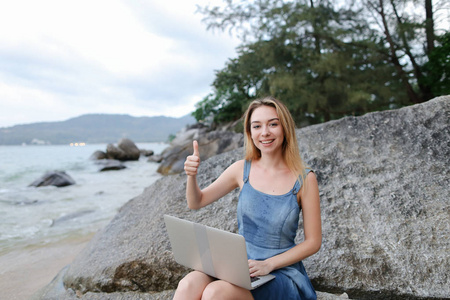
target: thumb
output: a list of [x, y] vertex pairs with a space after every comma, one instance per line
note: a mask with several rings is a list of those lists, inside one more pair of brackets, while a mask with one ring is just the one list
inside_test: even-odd
[[193, 151], [194, 149], [193, 155], [199, 157], [200, 157], [198, 146], [198, 143], [195, 139], [193, 142]]

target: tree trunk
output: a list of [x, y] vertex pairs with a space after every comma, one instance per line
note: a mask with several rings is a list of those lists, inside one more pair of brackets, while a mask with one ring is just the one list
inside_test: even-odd
[[431, 52], [434, 48], [435, 35], [434, 34], [434, 24], [432, 6], [432, 0], [425, 0], [425, 4], [426, 16], [425, 26], [427, 41], [427, 53], [428, 57]]
[[316, 52], [320, 57], [321, 53], [321, 50], [320, 35], [318, 32], [317, 15], [316, 9], [315, 9], [313, 0], [310, 0], [310, 5], [312, 13], [313, 11], [314, 17], [312, 26], [313, 28], [313, 34], [315, 42], [315, 48]]
[[391, 61], [396, 69], [398, 74], [401, 79], [404, 86], [406, 90], [408, 97], [412, 103], [418, 103], [423, 102], [418, 96], [415, 92], [408, 79], [407, 75], [402, 66], [396, 53], [396, 47], [388, 26], [384, 9], [384, 0], [379, 0], [379, 9], [378, 14], [379, 13], [382, 20], [385, 36], [387, 41], [389, 45], [390, 53], [390, 57]]
[[420, 96], [421, 101], [425, 101], [434, 98], [430, 87], [422, 83], [423, 75], [421, 68], [417, 63], [415, 58], [412, 53], [411, 48], [405, 35], [405, 25], [402, 19], [398, 13], [394, 0], [391, 0], [390, 2], [394, 12], [398, 25], [399, 30], [398, 33], [402, 41], [405, 53], [408, 56], [413, 67], [414, 72], [421, 94], [421, 98]]

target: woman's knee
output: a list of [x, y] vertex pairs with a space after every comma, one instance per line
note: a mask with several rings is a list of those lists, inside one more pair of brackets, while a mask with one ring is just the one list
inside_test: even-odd
[[191, 279], [186, 276], [187, 277], [182, 278], [179, 282], [177, 287], [177, 291], [183, 292], [186, 291], [192, 290], [195, 285], [195, 282]]
[[199, 299], [201, 296], [204, 289], [212, 280], [212, 278], [205, 274], [200, 272], [195, 271], [190, 273], [180, 280], [175, 295], [177, 299], [187, 299], [186, 297], [188, 296], [193, 299]]
[[208, 300], [212, 299], [216, 300], [235, 299], [252, 299], [250, 292], [236, 286], [227, 282], [220, 280], [212, 282], [206, 286], [203, 292], [202, 296], [202, 300]]
[[202, 300], [207, 300], [214, 299], [219, 300], [221, 296], [224, 292], [223, 287], [223, 285], [221, 281], [216, 281], [207, 285], [204, 290], [202, 296]]

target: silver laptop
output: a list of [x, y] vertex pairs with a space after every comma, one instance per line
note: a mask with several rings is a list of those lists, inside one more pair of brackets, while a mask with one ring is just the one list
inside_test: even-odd
[[272, 274], [251, 278], [249, 271], [245, 240], [243, 236], [174, 217], [168, 215], [164, 215], [165, 224], [168, 232], [173, 254], [177, 263], [192, 269], [203, 272], [213, 277], [224, 280], [231, 283], [249, 290], [256, 288], [275, 278]]

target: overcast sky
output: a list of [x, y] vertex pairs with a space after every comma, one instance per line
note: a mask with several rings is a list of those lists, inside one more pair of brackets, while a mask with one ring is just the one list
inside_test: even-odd
[[235, 49], [239, 42], [227, 33], [207, 31], [201, 14], [195, 14], [197, 4], [204, 5], [208, 3], [221, 4], [221, 0], [64, 0], [0, 0], [0, 127], [44, 121], [60, 121], [88, 113], [129, 114], [135, 116], [151, 116], [162, 115], [179, 117], [194, 111], [194, 105], [210, 92], [215, 70], [223, 68], [227, 59], [236, 56]]

